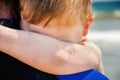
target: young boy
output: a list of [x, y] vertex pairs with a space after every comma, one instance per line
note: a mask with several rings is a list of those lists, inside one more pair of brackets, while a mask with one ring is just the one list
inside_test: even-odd
[[[62, 65], [58, 66], [57, 69], [55, 68], [52, 70], [54, 71], [58, 70], [58, 73], [56, 74], [67, 74], [80, 72], [91, 69], [95, 69], [101, 72], [103, 72], [102, 63], [101, 59], [97, 60], [97, 59], [100, 54], [100, 50], [88, 41], [85, 38], [85, 37], [87, 34], [89, 27], [89, 26], [93, 19], [92, 15], [91, 2], [90, 0], [33, 0], [21, 0], [21, 27], [23, 30], [30, 31], [38, 33], [47, 35], [55, 38], [58, 39], [71, 42], [80, 43], [75, 45], [77, 46], [71, 46], [66, 48], [66, 51], [70, 52], [68, 54], [64, 54], [64, 50], [62, 53], [62, 50], [58, 51], [57, 59], [58, 58], [59, 58], [63, 60], [69, 62], [65, 65], [62, 71], [61, 68], [59, 72], [59, 68], [59, 67], [63, 67]], [[82, 50], [80, 54], [76, 54], [78, 47], [80, 47], [79, 45], [85, 46], [89, 46], [91, 48], [88, 50], [86, 49], [87, 53], [86, 51], [87, 54], [82, 54]], [[87, 61], [87, 56], [92, 57], [90, 58], [94, 60], [93, 61], [86, 65], [87, 64], [81, 64], [85, 61]], [[91, 54], [91, 51], [94, 49], [95, 52], [96, 50], [96, 54]], [[40, 66], [35, 67], [39, 69]], [[88, 42], [86, 43], [85, 43], [86, 41]], [[72, 63], [72, 67], [71, 65]], [[96, 63], [98, 64], [95, 64]]]
[[[24, 38], [25, 36], [28, 37], [28, 36], [25, 35], [28, 35], [26, 31], [15, 31], [15, 30], [10, 30], [11, 29], [3, 28], [2, 26], [0, 26], [0, 30], [3, 35], [6, 36], [6, 37], [8, 39], [7, 37], [9, 37], [9, 41], [11, 38], [10, 38], [10, 35], [13, 35], [13, 32], [14, 34], [17, 34], [16, 36], [13, 36], [13, 39], [14, 37], [19, 38], [17, 39], [18, 40], [17, 43], [19, 43], [19, 44], [16, 44], [16, 42], [14, 42], [14, 44], [8, 44], [11, 45], [12, 48], [10, 48], [8, 46], [4, 47], [5, 46], [4, 43], [5, 41], [2, 40], [5, 40], [4, 37], [2, 37], [2, 35], [0, 35], [2, 39], [0, 39], [0, 41], [2, 41], [3, 43], [2, 43], [3, 44], [3, 49], [2, 46], [0, 46], [1, 47], [1, 49], [3, 52], [7, 52], [8, 54], [40, 70], [42, 70], [48, 72], [48, 73], [53, 73], [53, 74], [71, 74], [71, 73], [77, 73], [77, 72], [81, 72], [89, 69], [97, 69], [97, 66], [99, 65], [99, 60], [101, 59], [99, 58], [100, 55], [96, 56], [98, 54], [99, 54], [98, 51], [96, 51], [96, 48], [90, 44], [90, 43], [87, 41], [87, 43], [84, 41], [84, 45], [79, 45], [79, 44], [74, 45], [71, 43], [71, 45], [63, 49], [60, 49], [60, 51], [57, 51], [58, 52], [58, 55], [55, 57], [60, 59], [54, 59], [54, 64], [52, 65], [53, 66], [53, 68], [52, 68], [54, 70], [50, 71], [51, 69], [48, 68], [49, 67], [51, 68], [51, 66], [47, 66], [46, 63], [43, 63], [43, 64], [41, 63], [39, 64], [39, 62], [45, 62], [46, 60], [45, 59], [46, 59], [45, 56], [47, 57], [47, 56], [50, 56], [48, 58], [50, 58], [48, 60], [51, 59], [50, 57], [51, 57], [51, 55], [53, 55], [53, 54], [51, 54], [51, 51], [49, 55], [46, 56], [46, 55], [44, 55], [45, 53], [43, 53], [43, 55], [40, 55], [38, 54], [39, 56], [29, 56], [34, 54], [31, 54], [31, 53], [35, 51], [35, 55], [36, 55], [36, 51], [35, 51], [36, 49], [34, 49], [34, 51], [30, 52], [29, 51], [31, 51], [30, 49], [33, 49], [34, 47], [31, 47], [31, 45], [27, 48], [25, 47], [26, 45], [23, 45], [25, 43], [26, 44], [26, 42], [22, 42], [22, 44], [20, 44], [21, 43], [21, 39], [23, 41], [23, 38], [24, 40], [26, 39], [27, 42], [31, 42], [32, 39], [32, 43], [36, 41], [36, 39], [34, 40], [34, 38], [37, 38], [38, 39], [37, 37], [40, 37], [38, 35], [32, 34], [29, 32], [28, 33], [31, 34], [32, 37], [33, 37], [33, 39], [32, 38], [27, 39], [27, 38]], [[47, 4], [47, 5], [44, 6], [47, 6], [47, 8], [46, 9], [50, 7], [50, 5], [52, 6], [52, 8], [55, 8], [56, 3], [59, 3], [62, 2], [62, 5], [66, 3], [62, 2], [62, 0], [52, 1], [52, 4], [51, 4], [51, 1], [48, 0], [46, 1], [46, 0], [41, 1], [41, 0], [37, 1], [42, 4], [43, 3], [43, 4]], [[58, 37], [58, 39], [64, 40], [64, 41], [77, 42], [77, 39], [74, 40], [70, 38], [69, 39], [64, 39], [64, 38], [62, 38], [63, 36], [61, 36], [61, 38]], [[59, 77], [59, 80], [71, 80], [71, 79], [74, 79], [74, 80], [82, 80], [80, 78], [77, 77], [76, 79], [75, 78], [71, 78], [71, 79], [70, 78], [66, 78], [64, 77], [65, 79], [60, 79], [60, 76], [58, 76]], [[86, 72], [80, 73], [78, 76], [80, 77], [81, 76], [83, 75], [86, 74]], [[57, 62], [60, 62], [57, 65], [59, 66], [56, 68], [53, 65], [56, 64]], [[8, 31], [9, 35], [5, 35], [6, 33], [4, 34], [4, 29], [5, 31]], [[36, 30], [37, 30], [36, 28], [33, 28], [31, 27], [32, 29], [31, 30], [33, 30], [34, 32], [37, 32]], [[37, 5], [37, 2], [35, 1], [34, 5], [31, 5], [33, 7], [35, 6], [35, 4]], [[64, 65], [58, 65], [59, 64], [61, 63], [61, 61], [63, 60], [62, 64], [65, 63]], [[41, 78], [41, 79], [45, 79], [46, 80], [48, 79], [51, 80], [51, 79], [48, 78], [46, 77], [46, 78]], [[43, 56], [45, 59], [42, 58], [42, 59], [39, 59], [40, 57], [39, 56]], [[34, 57], [38, 59], [35, 59], [33, 61], [31, 60], [31, 58], [34, 58]], [[24, 35], [22, 35], [23, 37], [20, 37], [21, 33], [24, 33]], [[52, 39], [48, 38], [48, 42], [50, 42], [50, 40], [52, 40]], [[44, 67], [47, 67], [47, 70], [46, 71]], [[87, 71], [87, 73], [92, 71], [91, 70]], [[16, 53], [16, 49], [17, 49], [17, 51], [19, 51], [19, 52]], [[57, 8], [58, 6], [57, 6], [55, 10], [59, 9]], [[85, 54], [90, 52], [91, 54]], [[28, 0], [28, 2], [30, 2], [31, 3], [32, 1], [30, 1]], [[69, 1], [68, 2], [66, 1], [67, 4], [69, 3]], [[47, 21], [49, 23], [50, 19]], [[22, 25], [25, 26], [26, 23]], [[83, 50], [81, 50], [81, 47], [83, 48]], [[46, 49], [46, 52], [47, 50], [49, 51], [50, 49], [48, 50], [48, 49]], [[40, 50], [41, 52], [45, 50]], [[45, 60], [45, 61], [40, 61], [40, 60]], [[29, 73], [26, 72], [27, 73], [26, 75], [28, 75]], [[86, 33], [83, 33], [84, 36]], [[97, 56], [99, 59], [96, 59]], [[38, 29], [38, 33], [39, 33], [39, 29]], [[56, 60], [60, 60], [60, 61], [56, 61]], [[35, 80], [39, 78], [36, 78], [36, 79], [34, 78]], [[45, 26], [48, 24], [46, 23]], [[69, 25], [71, 26], [70, 22]], [[72, 34], [74, 33], [74, 30]], [[67, 36], [68, 34], [64, 36]], [[31, 43], [28, 44], [28, 45], [31, 44]], [[90, 45], [87, 45], [87, 43]], [[29, 52], [30, 54], [27, 54]], [[25, 56], [28, 56], [28, 57], [25, 57]], [[39, 77], [42, 77], [42, 76], [39, 76]], [[43, 15], [44, 18], [45, 16]], [[44, 39], [45, 41], [47, 40]], [[48, 4], [50, 2], [50, 4]], [[52, 4], [54, 4], [54, 6]], [[43, 18], [42, 20], [44, 20]], [[61, 22], [63, 21], [61, 20]], [[61, 25], [61, 23], [59, 25]], [[48, 29], [48, 31], [50, 30]], [[54, 35], [56, 35], [55, 33]], [[35, 36], [37, 36], [37, 37], [35, 37]], [[14, 41], [16, 41], [15, 39]], [[54, 42], [55, 40], [53, 40]], [[24, 47], [25, 49], [23, 49]], [[8, 53], [9, 51], [10, 53]], [[91, 60], [90, 62], [89, 60]], [[40, 64], [42, 64], [42, 66]], [[28, 22], [27, 25], [28, 25]], [[51, 35], [52, 36], [53, 34]], [[57, 35], [56, 38], [57, 38]], [[15, 48], [15, 49], [12, 49]], [[59, 50], [59, 49], [56, 49]], [[24, 55], [23, 55], [24, 52]], [[52, 60], [49, 60], [52, 61]], [[32, 62], [29, 61], [32, 61]], [[82, 75], [79, 75], [82, 74]], [[30, 78], [30, 75], [29, 75]], [[44, 8], [45, 9], [45, 7]], [[50, 11], [52, 10], [52, 9]], [[56, 15], [54, 17], [56, 16]], [[54, 21], [53, 22], [54, 23]], [[35, 29], [35, 31], [34, 30]], [[55, 30], [56, 31], [56, 29]], [[57, 46], [57, 44], [56, 45]]]

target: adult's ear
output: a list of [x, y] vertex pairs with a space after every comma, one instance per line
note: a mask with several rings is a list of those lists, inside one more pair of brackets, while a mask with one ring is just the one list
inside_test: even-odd
[[83, 31], [82, 36], [86, 36], [88, 32], [90, 25], [92, 22], [94, 18], [95, 17], [92, 17], [88, 19], [86, 23], [83, 27]]

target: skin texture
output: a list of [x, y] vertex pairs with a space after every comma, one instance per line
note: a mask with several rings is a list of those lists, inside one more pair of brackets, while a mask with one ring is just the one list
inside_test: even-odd
[[[2, 26], [0, 26], [0, 46], [0, 50], [12, 56], [25, 63], [38, 69], [49, 73], [56, 74], [67, 74], [79, 72], [90, 69], [98, 69], [99, 65], [101, 61], [101, 57], [100, 59], [101, 54], [99, 51], [99, 49], [94, 46], [91, 47], [92, 44], [90, 44], [86, 43], [86, 46], [83, 46], [78, 44], [62, 42], [52, 38], [48, 37], [43, 36], [39, 34], [34, 33], [25, 31], [20, 31], [12, 29], [7, 28]], [[54, 44], [53, 48], [51, 45], [53, 45]], [[49, 38], [49, 40], [47, 39]], [[48, 67], [49, 65], [49, 69]], [[71, 66], [72, 65], [74, 66]], [[81, 66], [82, 65], [84, 66]]]
[[[84, 45], [80, 45], [75, 43], [71, 43], [63, 41], [58, 40], [53, 38], [36, 33], [36, 31], [30, 32], [29, 30], [25, 31], [10, 29], [0, 25], [0, 51], [4, 52], [9, 55], [10, 55], [23, 62], [39, 70], [41, 70], [48, 73], [57, 74], [70, 74], [83, 71], [90, 69], [95, 69], [100, 71], [101, 72], [102, 72], [102, 68], [100, 67], [99, 66], [101, 62], [101, 53], [99, 49], [97, 47], [87, 40], [84, 40]], [[71, 66], [72, 65], [74, 66]]]

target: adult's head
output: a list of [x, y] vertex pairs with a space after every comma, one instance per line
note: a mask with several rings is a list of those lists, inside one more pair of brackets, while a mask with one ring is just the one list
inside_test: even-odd
[[[81, 30], [78, 31], [82, 31], [83, 35], [85, 36], [87, 32], [89, 23], [91, 22], [92, 14], [91, 4], [91, 0], [21, 0], [21, 14], [23, 19], [25, 19], [28, 23], [33, 24], [39, 25], [37, 24], [39, 24], [47, 28], [51, 27], [49, 25], [49, 24], [54, 23], [60, 26], [55, 26], [54, 28], [60, 29], [58, 30], [65, 28], [63, 29], [68, 29], [68, 30], [73, 28], [77, 26], [78, 27], [79, 25], [79, 30], [81, 26]], [[85, 28], [84, 30], [82, 29]], [[80, 35], [80, 32], [79, 33]]]
[[18, 21], [20, 20], [19, 11], [19, 0], [0, 0], [0, 18], [12, 19], [13, 18]]

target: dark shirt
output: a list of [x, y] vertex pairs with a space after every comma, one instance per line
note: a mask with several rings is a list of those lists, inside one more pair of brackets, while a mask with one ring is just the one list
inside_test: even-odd
[[[58, 80], [56, 76], [54, 75], [43, 72], [36, 69], [27, 65], [28, 64], [25, 64], [14, 58], [4, 53], [0, 52], [0, 80], [3, 80], [1, 79], [6, 80]], [[16, 21], [12, 20], [9, 20], [0, 18], [0, 24], [4, 25], [4, 26], [16, 29], [20, 29], [19, 25]]]

